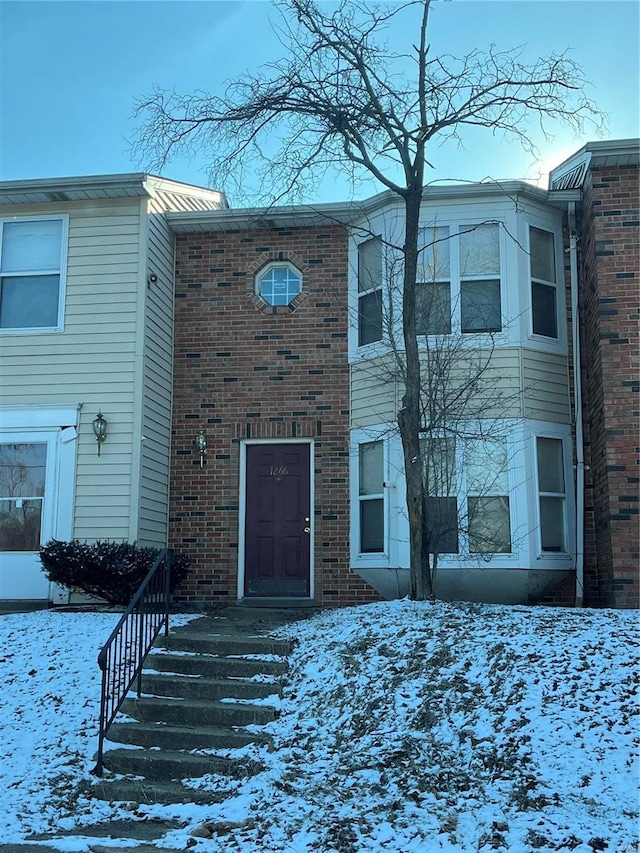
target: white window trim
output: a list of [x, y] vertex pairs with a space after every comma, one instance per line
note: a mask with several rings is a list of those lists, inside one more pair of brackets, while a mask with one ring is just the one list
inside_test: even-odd
[[[559, 434], [552, 431], [543, 430], [532, 432], [532, 444], [533, 466], [535, 489], [534, 512], [536, 537], [535, 542], [538, 559], [566, 561], [571, 558], [573, 547], [571, 532], [569, 526], [569, 508], [570, 490], [572, 486], [570, 462], [571, 458], [571, 445], [564, 434]], [[537, 441], [538, 437], [561, 441], [564, 485], [564, 493], [541, 492], [539, 483]], [[542, 534], [540, 508], [540, 500], [542, 496], [563, 497], [563, 526], [565, 545], [565, 550], [558, 552], [542, 550]]]
[[[527, 279], [526, 284], [526, 302], [528, 318], [527, 332], [529, 340], [535, 343], [538, 349], [542, 348], [555, 352], [566, 349], [567, 344], [566, 313], [564, 301], [565, 297], [564, 268], [562, 250], [562, 235], [551, 223], [539, 221], [535, 219], [527, 219], [525, 233]], [[556, 312], [557, 334], [556, 338], [546, 336], [533, 332], [533, 290], [532, 286], [534, 281], [541, 284], [554, 287], [556, 296]], [[556, 282], [550, 282], [533, 277], [531, 266], [531, 228], [552, 234], [554, 242], [554, 254], [556, 278]]]
[[[60, 333], [64, 331], [64, 326], [66, 299], [67, 264], [68, 256], [69, 226], [69, 214], [48, 214], [42, 215], [7, 217], [0, 219], [0, 253], [2, 244], [2, 231], [5, 223], [10, 223], [24, 221], [33, 221], [56, 220], [62, 222], [61, 241], [60, 277], [57, 322], [55, 326], [39, 327], [0, 328], [0, 335], [26, 335]], [[0, 272], [1, 270], [1, 257], [0, 259]]]
[[[373, 352], [388, 343], [384, 325], [384, 291], [383, 286], [386, 280], [384, 270], [384, 260], [381, 254], [380, 284], [367, 290], [360, 291], [360, 247], [369, 242], [376, 239], [381, 241], [381, 253], [384, 245], [383, 235], [379, 234], [373, 234], [365, 239], [358, 240], [355, 245], [356, 249], [355, 304], [356, 319], [355, 326], [355, 338], [356, 350], [363, 354]], [[381, 294], [382, 313], [381, 324], [382, 328], [380, 339], [360, 345], [360, 301], [362, 297], [368, 296], [377, 292]]]
[[[351, 546], [351, 567], [356, 569], [361, 567], [374, 568], [388, 568], [390, 563], [390, 524], [389, 513], [390, 503], [389, 498], [390, 480], [388, 439], [384, 436], [388, 431], [388, 425], [370, 429], [360, 429], [352, 431], [350, 456], [351, 460], [351, 521], [350, 526], [351, 534], [350, 538]], [[360, 552], [360, 505], [359, 482], [359, 461], [360, 445], [371, 443], [377, 441], [382, 441], [383, 447], [383, 515], [384, 523], [383, 552]]]
[[[487, 435], [487, 440], [504, 441], [507, 464], [506, 472], [507, 478], [507, 494], [490, 487], [480, 495], [474, 494], [469, 495], [467, 483], [467, 470], [465, 464], [465, 451], [469, 442], [480, 439], [473, 435], [462, 436], [455, 438], [455, 465], [457, 488], [453, 494], [438, 497], [456, 497], [458, 502], [458, 517], [465, 520], [468, 529], [468, 497], [508, 497], [509, 506], [510, 552], [469, 552], [469, 531], [463, 527], [458, 532], [459, 552], [438, 554], [438, 563], [444, 567], [449, 563], [456, 564], [461, 562], [485, 565], [500, 560], [511, 562], [517, 562], [519, 558], [519, 544], [515, 537], [517, 521], [516, 512], [517, 491], [513, 476], [510, 459], [515, 457], [514, 439], [511, 430], [503, 430], [503, 425], [496, 425], [497, 436]], [[445, 437], [432, 434], [432, 438]], [[427, 437], [423, 432], [419, 435]]]
[[[507, 252], [505, 242], [506, 221], [503, 216], [488, 216], [483, 218], [471, 217], [459, 217], [427, 223], [420, 222], [419, 230], [430, 228], [448, 228], [451, 245], [449, 279], [451, 307], [451, 335], [418, 335], [418, 347], [424, 349], [442, 339], [453, 337], [460, 342], [460, 347], [476, 348], [486, 343], [490, 338], [496, 346], [510, 345], [509, 336], [509, 319], [504, 312], [507, 304], [506, 282]], [[501, 330], [496, 332], [463, 332], [461, 312], [461, 281], [492, 281], [497, 279], [500, 283], [500, 296]], [[484, 224], [494, 224], [498, 226], [499, 236], [500, 270], [498, 274], [466, 276], [462, 278], [460, 267], [460, 233], [466, 233], [468, 227], [480, 226]], [[446, 282], [445, 278], [437, 281]]]

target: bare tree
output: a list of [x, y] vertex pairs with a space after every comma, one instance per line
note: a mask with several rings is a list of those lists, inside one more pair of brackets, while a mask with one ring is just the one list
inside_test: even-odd
[[[404, 454], [410, 539], [410, 596], [427, 600], [432, 594], [424, 530], [425, 481], [420, 456], [421, 399], [422, 377], [416, 330], [416, 284], [420, 206], [425, 193], [428, 144], [435, 138], [459, 144], [466, 127], [481, 127], [534, 152], [527, 121], [533, 116], [544, 133], [557, 120], [580, 132], [586, 119], [599, 126], [602, 117], [585, 95], [585, 82], [580, 67], [564, 53], [551, 55], [526, 65], [522, 48], [475, 50], [461, 58], [431, 55], [427, 36], [432, 0], [414, 0], [389, 7], [345, 0], [336, 8], [319, 5], [310, 0], [284, 0], [276, 4], [283, 15], [277, 28], [286, 58], [229, 85], [223, 96], [199, 93], [183, 96], [158, 89], [138, 103], [137, 115], [141, 125], [136, 147], [151, 168], [162, 168], [173, 153], [198, 148], [211, 156], [210, 179], [218, 186], [227, 186], [230, 172], [241, 185], [245, 166], [263, 166], [262, 185], [277, 190], [278, 199], [312, 189], [330, 169], [340, 168], [355, 178], [369, 174], [402, 200], [404, 211], [402, 329], [406, 368], [404, 402], [397, 416]], [[405, 31], [417, 39], [404, 55], [390, 52], [383, 39], [388, 26], [400, 17]]]

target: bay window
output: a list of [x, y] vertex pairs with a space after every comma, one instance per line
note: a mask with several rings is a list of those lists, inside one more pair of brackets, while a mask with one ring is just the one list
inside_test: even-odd
[[540, 543], [542, 552], [565, 553], [567, 549], [566, 532], [566, 494], [564, 470], [563, 444], [561, 439], [537, 436], [536, 441], [537, 473], [539, 501]]
[[531, 226], [529, 230], [530, 242], [531, 298], [532, 310], [532, 329], [534, 334], [553, 339], [558, 339], [558, 294], [557, 290], [554, 235], [550, 232], [541, 230]]
[[460, 225], [457, 230], [445, 226], [421, 228], [416, 291], [416, 330], [418, 335], [450, 334], [454, 326], [464, 334], [500, 332], [502, 327], [500, 240], [499, 223], [484, 223], [476, 225]]
[[463, 333], [496, 332], [501, 331], [500, 263], [499, 226], [495, 223], [487, 223], [476, 226], [460, 225], [459, 245], [460, 261], [460, 299], [461, 329]]
[[416, 289], [416, 331], [417, 335], [451, 334], [451, 299], [450, 250], [449, 227], [429, 228], [420, 229], [420, 243], [422, 248], [419, 254]]
[[364, 443], [359, 445], [359, 526], [360, 530], [359, 553], [384, 553], [384, 463], [383, 440]]
[[449, 438], [429, 437], [420, 439], [420, 443], [425, 489], [425, 529], [428, 540], [428, 553], [446, 554], [459, 552], [459, 535], [458, 478], [455, 439]]
[[358, 245], [358, 347], [381, 340], [383, 336], [382, 311], [382, 242], [380, 237], [375, 237]]
[[471, 554], [496, 553], [509, 553], [511, 548], [510, 511], [506, 441], [499, 439], [476, 439], [465, 442], [465, 463], [469, 550]]

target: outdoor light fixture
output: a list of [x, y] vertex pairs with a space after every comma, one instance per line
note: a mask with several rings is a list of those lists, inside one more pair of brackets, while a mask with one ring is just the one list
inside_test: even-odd
[[100, 410], [92, 423], [94, 434], [95, 434], [98, 447], [98, 456], [100, 456], [101, 450], [101, 444], [106, 440], [107, 434], [107, 422]]
[[203, 467], [204, 460], [204, 456], [207, 451], [207, 439], [205, 435], [204, 430], [200, 430], [200, 432], [196, 438], [195, 438], [194, 442], [200, 455], [200, 467]]

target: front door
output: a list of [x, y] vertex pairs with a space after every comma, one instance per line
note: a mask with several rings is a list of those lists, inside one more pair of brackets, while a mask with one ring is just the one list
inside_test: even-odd
[[38, 547], [52, 537], [52, 516], [51, 487], [52, 441], [45, 435], [16, 436], [17, 441], [7, 441], [4, 437], [0, 444], [0, 599], [47, 599], [50, 586], [38, 557]]
[[310, 445], [294, 444], [251, 444], [246, 446], [246, 501], [244, 595], [248, 597], [310, 597], [311, 511], [310, 484]]

